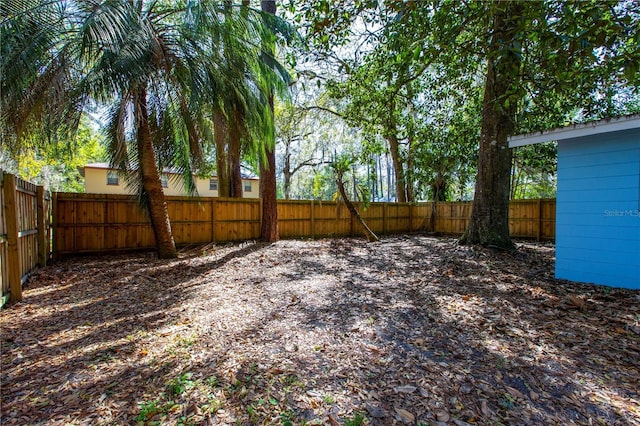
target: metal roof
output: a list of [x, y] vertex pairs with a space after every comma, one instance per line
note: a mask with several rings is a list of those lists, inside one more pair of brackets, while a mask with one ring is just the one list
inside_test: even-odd
[[631, 129], [640, 128], [640, 114], [635, 114], [614, 118], [610, 118], [584, 123], [576, 124], [544, 131], [512, 136], [508, 138], [509, 148], [552, 141], [557, 141], [585, 136]]

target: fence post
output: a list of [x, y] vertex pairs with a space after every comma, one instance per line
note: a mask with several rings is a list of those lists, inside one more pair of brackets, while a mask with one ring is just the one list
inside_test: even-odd
[[52, 211], [53, 203], [52, 205], [53, 194], [51, 190], [46, 190], [44, 193], [45, 213], [46, 211], [45, 220], [45, 233], [46, 245], [48, 249], [45, 260], [48, 265], [52, 258], [52, 247], [53, 243], [52, 232], [53, 210]]
[[310, 228], [311, 238], [315, 238], [315, 219], [314, 204], [314, 200], [310, 200]]
[[16, 177], [10, 174], [4, 174], [4, 209], [7, 239], [7, 268], [10, 287], [10, 300], [12, 304], [22, 300], [22, 290], [20, 264], [19, 237], [17, 206], [16, 197]]
[[388, 232], [388, 206], [387, 202], [384, 202], [383, 205], [383, 234], [387, 234]]
[[45, 192], [43, 186], [37, 186], [36, 190], [37, 202], [37, 227], [38, 235], [37, 233], [38, 251], [38, 263], [40, 267], [46, 266], [48, 250], [49, 249], [46, 237], [46, 214], [49, 213], [45, 211]]

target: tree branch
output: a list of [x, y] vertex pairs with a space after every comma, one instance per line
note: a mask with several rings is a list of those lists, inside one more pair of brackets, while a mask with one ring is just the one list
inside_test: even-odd
[[344, 115], [343, 114], [329, 108], [324, 107], [315, 105], [311, 105], [313, 106], [302, 107], [301, 109], [306, 111], [313, 110], [319, 110], [327, 112], [337, 116], [341, 118], [346, 119]]

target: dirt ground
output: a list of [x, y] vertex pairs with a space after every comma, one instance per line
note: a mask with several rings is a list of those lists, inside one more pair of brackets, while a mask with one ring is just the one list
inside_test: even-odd
[[354, 239], [231, 244], [184, 250], [178, 260], [162, 261], [149, 254], [67, 259], [34, 272], [27, 283], [24, 301], [0, 312], [2, 350], [1, 365], [1, 424], [123, 424], [333, 425], [542, 425], [565, 424], [640, 425], [640, 292], [558, 281], [553, 278], [553, 245], [522, 243], [514, 255], [457, 245], [455, 240], [417, 235], [387, 237], [377, 244]]

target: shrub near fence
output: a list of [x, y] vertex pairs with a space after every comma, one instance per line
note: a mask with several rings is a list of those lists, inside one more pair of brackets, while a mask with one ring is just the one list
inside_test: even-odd
[[[131, 196], [120, 195], [54, 193], [54, 255], [91, 254], [155, 248], [154, 235], [148, 219]], [[259, 199], [200, 198], [187, 197], [166, 197], [175, 242], [180, 246], [218, 242], [258, 239], [260, 234], [261, 204]], [[447, 234], [461, 234], [467, 226], [471, 211], [471, 202], [456, 203], [372, 203], [364, 210], [359, 202], [355, 204], [374, 233], [385, 234], [419, 231], [441, 232]], [[337, 202], [278, 200], [279, 231], [282, 238], [314, 238], [318, 237], [360, 235], [359, 225], [351, 219], [345, 205]], [[555, 200], [523, 200], [512, 202], [510, 210], [510, 230], [514, 237], [545, 239], [555, 239]]]
[[8, 301], [15, 302], [22, 300], [22, 285], [28, 274], [32, 270], [38, 265], [43, 266], [47, 263], [50, 253], [50, 194], [41, 186], [37, 186], [0, 170], [0, 242], [0, 279], [2, 291], [1, 306]]

